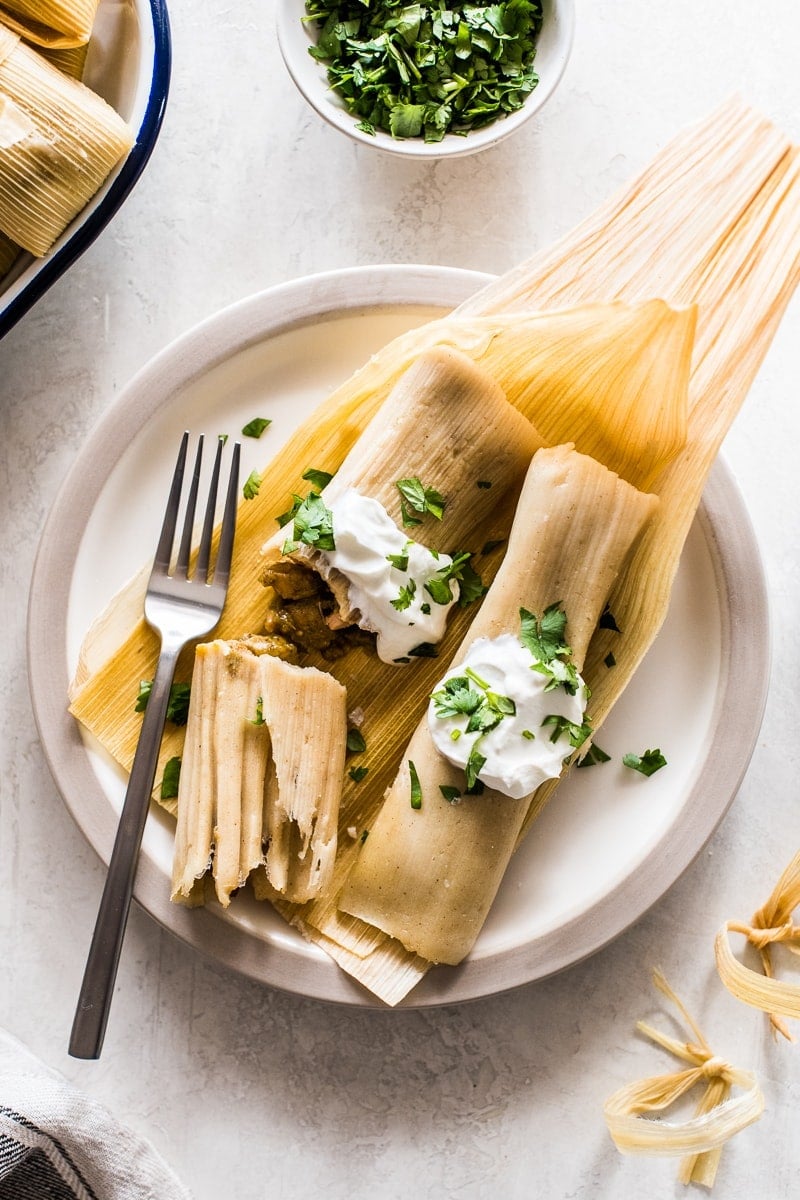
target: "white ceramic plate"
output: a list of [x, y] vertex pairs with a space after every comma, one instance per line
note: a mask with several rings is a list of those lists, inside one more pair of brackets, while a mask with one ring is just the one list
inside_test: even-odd
[[144, 168], [157, 139], [165, 109], [170, 80], [171, 46], [166, 0], [101, 0], [87, 53], [83, 81], [128, 120], [136, 132], [136, 143], [125, 158], [115, 167], [101, 189], [61, 235], [47, 255], [38, 259], [26, 253], [21, 254], [7, 276], [0, 280], [0, 338], [6, 333], [94, 240], [122, 204]]
[[361, 144], [403, 157], [423, 159], [464, 156], [495, 145], [509, 136], [541, 109], [556, 89], [565, 71], [572, 47], [575, 20], [573, 0], [543, 0], [543, 24], [537, 43], [535, 64], [540, 81], [519, 110], [465, 136], [449, 134], [439, 143], [426, 143], [420, 138], [397, 139], [382, 130], [370, 135], [357, 128], [358, 118], [349, 113], [335, 91], [328, 86], [325, 66], [309, 55], [309, 48], [317, 38], [315, 27], [303, 21], [305, 10], [304, 0], [277, 0], [276, 20], [279, 45], [288, 71], [301, 94], [323, 119]]
[[[746, 768], [760, 724], [766, 692], [769, 651], [764, 579], [746, 510], [726, 468], [718, 463], [683, 554], [667, 623], [599, 739], [615, 762], [573, 773], [517, 854], [472, 956], [458, 968], [435, 968], [406, 1001], [411, 1005], [431, 1005], [494, 993], [565, 968], [609, 942], [659, 898], [698, 853], [725, 812]], [[66, 711], [66, 690], [86, 627], [119, 587], [152, 555], [179, 437], [184, 427], [231, 435], [256, 414], [274, 418], [261, 442], [245, 441], [243, 475], [262, 466], [311, 408], [390, 337], [464, 300], [486, 277], [444, 268], [372, 267], [302, 279], [253, 297], [217, 315], [170, 347], [132, 381], [90, 436], [63, 486], [44, 531], [33, 577], [29, 618], [29, 667], [34, 710], [50, 767], [76, 822], [107, 863], [124, 790], [124, 777], [93, 744], [84, 741]], [[225, 915], [216, 908], [190, 911], [168, 903], [172, 832], [167, 816], [154, 811], [148, 820], [135, 897], [155, 918], [192, 945], [252, 977], [309, 996], [358, 1004], [376, 1003], [317, 949], [307, 944], [266, 907], [240, 896]], [[618, 765], [621, 754], [659, 746], [670, 764], [648, 780]]]

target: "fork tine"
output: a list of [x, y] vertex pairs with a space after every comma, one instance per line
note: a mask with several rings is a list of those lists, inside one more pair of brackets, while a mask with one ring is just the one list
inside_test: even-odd
[[217, 496], [222, 454], [224, 439], [219, 437], [211, 479], [195, 573], [197, 579], [203, 578], [207, 581]]
[[239, 482], [240, 444], [236, 443], [233, 450], [232, 462], [222, 522], [213, 583], [227, 585], [230, 569], [236, 522]]
[[188, 577], [188, 572], [199, 482], [201, 468], [204, 439], [202, 433], [198, 440], [198, 444], [191, 484], [186, 508], [182, 533], [176, 564], [176, 576]]
[[175, 533], [188, 445], [189, 433], [185, 431], [182, 438], [158, 543], [153, 568], [166, 572], [169, 567]]

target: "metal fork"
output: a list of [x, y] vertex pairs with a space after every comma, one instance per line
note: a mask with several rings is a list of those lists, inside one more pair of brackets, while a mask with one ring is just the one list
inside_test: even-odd
[[145, 620], [160, 634], [161, 650], [140, 733], [86, 966], [68, 1051], [74, 1058], [97, 1059], [101, 1052], [132, 894], [139, 852], [155, 778], [158, 756], [177, 657], [187, 644], [211, 632], [221, 617], [227, 590], [235, 528], [238, 491], [240, 444], [234, 446], [218, 549], [213, 574], [210, 570], [211, 545], [224, 439], [219, 440], [210, 486], [198, 555], [193, 574], [189, 577], [190, 554], [204, 439], [199, 439], [174, 573], [170, 570], [190, 434], [183, 435], [144, 606]]

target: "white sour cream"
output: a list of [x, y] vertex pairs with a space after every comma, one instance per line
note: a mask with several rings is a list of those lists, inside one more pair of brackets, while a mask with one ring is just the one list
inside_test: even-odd
[[[468, 667], [496, 693], [514, 701], [516, 712], [503, 718], [495, 728], [485, 733], [465, 731], [469, 719], [466, 714], [438, 717], [435, 702], [431, 700], [428, 711], [429, 729], [437, 751], [453, 765], [464, 769], [475, 742], [480, 739], [478, 750], [487, 760], [477, 776], [487, 786], [517, 800], [532, 794], [544, 780], [560, 776], [564, 759], [574, 752], [567, 733], [561, 733], [553, 743], [554, 726], [541, 724], [549, 715], [560, 715], [576, 725], [582, 725], [586, 706], [586, 689], [582, 679], [575, 695], [569, 695], [561, 685], [545, 692], [549, 677], [532, 669], [535, 656], [512, 634], [503, 634], [495, 638], [476, 640], [459, 666], [452, 668], [434, 689], [437, 693], [449, 679], [462, 676]], [[456, 740], [451, 736], [455, 730], [461, 732]]]
[[[424, 585], [453, 560], [441, 552], [437, 558], [427, 547], [410, 539], [395, 523], [379, 502], [349, 488], [326, 503], [332, 513], [335, 550], [319, 552], [329, 567], [347, 577], [349, 604], [360, 613], [359, 626], [377, 634], [377, 654], [383, 662], [406, 658], [421, 643], [437, 643], [444, 636], [448, 613], [460, 595], [457, 582], [451, 581], [450, 588], [453, 599], [448, 605], [436, 604]], [[411, 592], [409, 606], [399, 611], [392, 603], [401, 597], [401, 588]], [[407, 570], [401, 570], [388, 561], [387, 555], [407, 555]]]

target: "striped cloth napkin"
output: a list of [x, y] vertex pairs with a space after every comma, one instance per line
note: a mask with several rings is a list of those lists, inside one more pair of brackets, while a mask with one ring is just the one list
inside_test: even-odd
[[19, 1041], [0, 1029], [0, 1200], [191, 1200], [191, 1196], [149, 1144], [120, 1124], [105, 1110], [32, 1055]]

